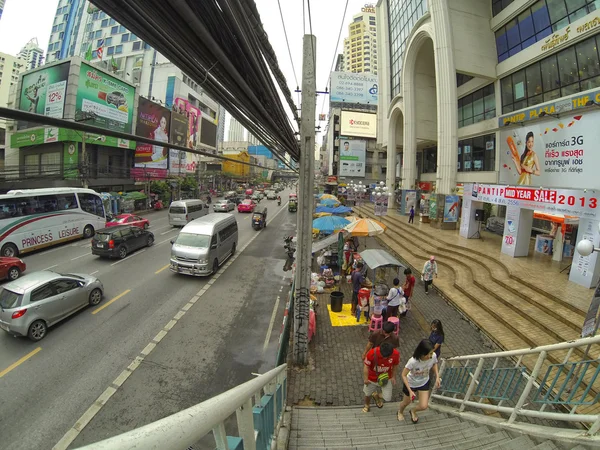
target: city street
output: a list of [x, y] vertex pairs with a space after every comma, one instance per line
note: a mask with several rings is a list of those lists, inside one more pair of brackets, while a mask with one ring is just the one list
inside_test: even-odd
[[[290, 272], [284, 273], [283, 236], [295, 233], [296, 214], [287, 212], [287, 190], [280, 194], [284, 200], [280, 207], [273, 201], [262, 200], [258, 208], [268, 207], [268, 227], [259, 232], [251, 228], [250, 214], [236, 214], [239, 228], [238, 252], [233, 263], [223, 265], [217, 277], [197, 278], [173, 274], [169, 269], [170, 242], [180, 230], [169, 227], [166, 211], [147, 213], [156, 244], [132, 254], [123, 260], [101, 259], [90, 254], [90, 242], [81, 240], [24, 257], [28, 273], [45, 269], [66, 273], [86, 273], [98, 276], [105, 285], [105, 297], [98, 307], [83, 310], [49, 330], [47, 337], [38, 343], [0, 333], [0, 384], [2, 436], [0, 448], [14, 449], [51, 448], [67, 434], [61, 445], [75, 440], [73, 448], [130, 430], [200, 402], [251, 378], [251, 373], [267, 371], [275, 365], [278, 338], [289, 287]], [[135, 369], [124, 383], [122, 378], [124, 371], [136, 360]], [[94, 404], [102, 406], [93, 419], [89, 409]], [[109, 401], [98, 403], [99, 396], [106, 400], [107, 391], [113, 394]]]

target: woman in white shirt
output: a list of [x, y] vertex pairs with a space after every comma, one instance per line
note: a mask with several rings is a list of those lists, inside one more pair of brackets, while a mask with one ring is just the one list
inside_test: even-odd
[[397, 416], [398, 421], [404, 421], [403, 413], [405, 409], [416, 397], [415, 391], [418, 392], [418, 405], [410, 411], [412, 423], [417, 423], [418, 419], [417, 412], [426, 410], [428, 406], [430, 383], [430, 372], [432, 368], [436, 378], [435, 384], [436, 388], [440, 388], [440, 381], [437, 362], [437, 358], [434, 352], [434, 346], [429, 339], [424, 339], [418, 345], [402, 372], [404, 398], [400, 404]]
[[387, 309], [387, 317], [398, 317], [398, 312], [403, 313], [405, 310], [406, 300], [404, 297], [404, 293], [400, 285], [400, 281], [397, 277], [393, 281], [393, 286], [390, 290], [387, 297], [388, 304]]

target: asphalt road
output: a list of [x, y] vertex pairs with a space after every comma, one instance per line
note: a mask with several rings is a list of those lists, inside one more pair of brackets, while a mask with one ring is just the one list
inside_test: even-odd
[[[289, 274], [282, 271], [284, 261], [283, 236], [295, 233], [296, 213], [288, 213], [285, 200], [279, 208], [275, 201], [262, 200], [260, 207], [268, 206], [269, 226], [258, 233], [250, 227], [250, 214], [238, 214], [239, 240], [237, 258], [224, 266], [217, 277], [199, 278], [176, 275], [168, 270], [170, 242], [179, 231], [169, 226], [165, 211], [147, 214], [156, 243], [153, 247], [134, 253], [122, 261], [101, 259], [90, 254], [90, 241], [79, 241], [24, 257], [28, 272], [49, 268], [61, 272], [94, 274], [104, 282], [106, 296], [98, 307], [85, 309], [50, 329], [47, 337], [38, 343], [0, 333], [0, 449], [48, 449], [60, 442], [57, 448], [76, 448], [143, 425], [200, 402], [251, 378], [251, 373], [266, 371], [275, 365], [277, 341], [289, 288]], [[141, 353], [143, 360], [124, 382], [116, 380]], [[113, 396], [95, 409], [91, 407], [108, 392]], [[155, 347], [151, 344], [159, 335], [161, 340]], [[284, 191], [281, 198], [286, 199], [288, 192]]]

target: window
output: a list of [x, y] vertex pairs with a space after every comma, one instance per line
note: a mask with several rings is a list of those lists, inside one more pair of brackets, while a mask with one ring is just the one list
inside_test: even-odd
[[83, 193], [79, 193], [78, 196], [80, 205], [82, 210], [88, 213], [93, 214], [99, 217], [104, 217], [104, 208], [101, 200], [99, 196], [92, 194]]
[[55, 291], [57, 295], [73, 290], [81, 286], [77, 281], [64, 279], [60, 279], [62, 280], [57, 280], [52, 282], [51, 284]]
[[111, 18], [110, 17], [109, 24], [111, 26], [112, 26], [116, 24], [116, 23], [115, 19]]
[[423, 162], [422, 173], [437, 173], [437, 147], [431, 147], [423, 150]]
[[131, 33], [130, 36], [129, 41], [134, 41], [138, 39], [138, 38], [135, 34]]
[[117, 45], [115, 48], [115, 54], [121, 54], [123, 51], [123, 45]]
[[30, 302], [35, 302], [43, 300], [51, 297], [55, 295], [54, 291], [52, 287], [52, 283], [48, 283], [34, 290], [30, 295]]
[[107, 27], [108, 25], [108, 19], [104, 19], [103, 21], [102, 19], [101, 26], [103, 27]]
[[118, 33], [118, 28], [119, 27], [115, 26], [111, 28], [111, 35], [114, 35]]
[[496, 151], [495, 134], [480, 136], [470, 139], [462, 140], [458, 142], [458, 160], [457, 167], [459, 172], [478, 171], [495, 171], [495, 155]]
[[491, 84], [458, 100], [458, 126], [461, 127], [480, 122], [484, 120], [494, 118], [496, 114], [495, 96], [494, 85]]
[[107, 50], [107, 55], [109, 55], [109, 56], [114, 54], [115, 52], [115, 47], [108, 47]]
[[132, 46], [132, 50], [135, 51], [140, 50], [141, 48], [141, 41], [135, 41], [137, 42], [133, 42]]
[[128, 42], [129, 38], [129, 34], [124, 34], [122, 35], [121, 36], [121, 43], [123, 43]]
[[492, 13], [494, 17], [513, 2], [513, 0], [492, 0]]
[[127, 31], [125, 27], [121, 25], [120, 27], [119, 25], [119, 33], [125, 33]]

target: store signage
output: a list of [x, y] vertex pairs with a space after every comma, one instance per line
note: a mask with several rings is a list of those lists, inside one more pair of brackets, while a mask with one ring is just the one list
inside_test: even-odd
[[367, 144], [365, 140], [342, 140], [340, 152], [340, 166], [339, 175], [343, 177], [347, 176], [352, 177], [365, 177], [365, 164], [366, 148]]
[[535, 188], [515, 186], [478, 184], [474, 186], [472, 197], [479, 201], [501, 205], [518, 207], [547, 213], [576, 216], [581, 218], [600, 219], [599, 211], [600, 191], [589, 190], [553, 189]]
[[550, 187], [589, 188], [600, 187], [596, 170], [600, 165], [600, 154], [595, 147], [600, 140], [600, 130], [596, 125], [600, 117], [600, 111], [577, 115], [569, 114], [560, 119], [545, 120], [521, 127], [513, 127], [503, 130], [500, 135], [499, 152], [500, 166], [499, 183], [511, 185], [528, 185]]
[[544, 42], [541, 48], [541, 51], [544, 52], [551, 50], [569, 39], [569, 35], [571, 31], [571, 27], [569, 25], [565, 30], [560, 33], [556, 33], [552, 35], [547, 39]]
[[376, 106], [378, 103], [378, 79], [376, 75], [341, 72], [331, 72], [331, 83], [330, 102], [335, 103], [367, 104]]
[[[11, 134], [10, 140], [12, 148], [20, 148], [47, 143], [68, 141], [73, 142], [82, 142], [82, 134], [78, 131], [62, 128], [37, 128]], [[91, 144], [97, 144], [109, 147], [135, 149], [135, 141], [131, 141], [93, 133], [86, 133], [86, 143]]]
[[19, 105], [20, 110], [43, 115], [55, 118], [63, 118], [63, 117], [70, 63], [61, 64], [35, 71], [27, 72], [23, 77]]
[[341, 124], [341, 135], [346, 136], [357, 136], [371, 138], [376, 138], [376, 114], [365, 113], [345, 111], [342, 111], [340, 120]]
[[361, 8], [361, 12], [372, 13], [376, 13], [376, 10], [374, 5], [372, 4], [365, 4], [363, 8]]

